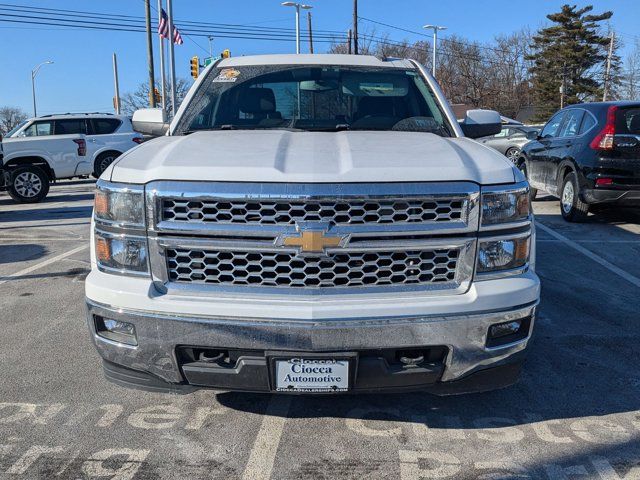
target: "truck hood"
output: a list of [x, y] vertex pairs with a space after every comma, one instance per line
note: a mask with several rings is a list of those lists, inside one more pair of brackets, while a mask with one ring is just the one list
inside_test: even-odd
[[450, 181], [469, 181], [483, 184], [514, 183], [514, 168], [506, 158], [495, 151], [466, 138], [445, 138], [429, 133], [384, 131], [294, 132], [283, 130], [199, 131], [185, 136], [168, 136], [155, 139], [125, 153], [104, 176], [116, 182], [145, 183], [156, 180], [188, 180], [211, 181], [320, 183]]

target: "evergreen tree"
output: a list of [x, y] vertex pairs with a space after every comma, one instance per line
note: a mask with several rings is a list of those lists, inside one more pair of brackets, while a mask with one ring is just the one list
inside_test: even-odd
[[593, 6], [586, 6], [582, 8], [565, 4], [560, 12], [546, 15], [553, 25], [542, 29], [533, 37], [532, 52], [528, 58], [534, 62], [532, 69], [534, 94], [537, 109], [536, 120], [546, 120], [560, 107], [560, 88], [564, 82], [565, 92], [565, 105], [577, 103], [584, 101], [601, 99], [604, 80], [604, 63], [606, 59], [610, 38], [599, 33], [599, 23], [612, 17], [612, 12], [608, 11], [597, 15], [588, 13], [593, 10]]

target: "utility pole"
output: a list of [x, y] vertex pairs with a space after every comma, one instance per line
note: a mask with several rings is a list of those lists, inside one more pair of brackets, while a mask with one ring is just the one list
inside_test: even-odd
[[117, 59], [115, 51], [113, 54], [113, 64], [114, 86], [115, 95], [114, 100], [114, 108], [116, 114], [120, 114], [120, 106], [119, 85], [118, 76]]
[[211, 59], [213, 59], [213, 36], [208, 36], [209, 46], [209, 54]]
[[347, 40], [348, 54], [352, 54], [352, 30], [350, 29], [349, 28], [348, 33]]
[[358, 9], [357, 0], [353, 0], [353, 34], [354, 52], [355, 56], [359, 54], [358, 37]]
[[169, 54], [170, 70], [171, 92], [170, 90], [171, 98], [171, 111], [172, 119], [175, 115], [176, 111], [176, 82], [175, 67], [174, 44], [174, 28], [172, 6], [172, 0], [167, 0], [167, 8], [169, 39]]
[[154, 90], [155, 86], [154, 72], [153, 49], [151, 27], [151, 23], [150, 0], [144, 0], [145, 6], [145, 15], [146, 25], [147, 41], [149, 80], [149, 105], [152, 109], [156, 107]]
[[567, 72], [566, 63], [567, 62], [563, 63], [562, 72], [562, 78], [560, 90], [560, 109], [564, 108], [566, 92], [567, 82], [566, 83]]
[[[163, 37], [159, 35], [160, 57], [161, 83], [162, 107], [166, 113], [166, 89], [165, 66], [165, 58], [164, 41]], [[159, 17], [158, 21], [159, 23], [161, 18], [163, 7], [162, 0], [158, 0], [158, 9], [157, 7]]]
[[613, 53], [614, 43], [614, 32], [612, 31], [610, 35], [610, 43], [609, 48], [606, 65], [606, 69], [604, 81], [603, 96], [603, 102], [607, 100], [608, 88], [609, 90], [610, 76], [611, 62]]
[[307, 13], [308, 26], [309, 44], [309, 50], [312, 55], [314, 53], [313, 46], [312, 26], [312, 22], [311, 13], [309, 10]]

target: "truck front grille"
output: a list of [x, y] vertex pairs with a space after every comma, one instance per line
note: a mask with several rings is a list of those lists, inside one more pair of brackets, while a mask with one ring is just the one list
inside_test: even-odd
[[479, 185], [469, 182], [391, 183], [351, 184], [192, 182], [155, 181], [145, 186], [151, 272], [156, 286], [169, 294], [212, 294], [342, 295], [351, 293], [442, 292], [457, 294], [467, 291], [472, 281], [479, 224]]
[[294, 252], [225, 250], [216, 250], [171, 248], [166, 250], [169, 279], [174, 282], [225, 285], [322, 288], [446, 284], [454, 281], [460, 251], [456, 249], [447, 249], [363, 252], [333, 252], [324, 254], [300, 256]]
[[294, 225], [298, 222], [324, 222], [333, 225], [391, 224], [414, 223], [449, 222], [463, 219], [465, 203], [463, 199], [439, 198], [414, 198], [378, 199], [319, 201], [310, 200], [286, 201], [261, 201], [233, 199], [188, 200], [172, 198], [162, 200], [162, 219], [166, 221], [191, 223], [281, 225]]

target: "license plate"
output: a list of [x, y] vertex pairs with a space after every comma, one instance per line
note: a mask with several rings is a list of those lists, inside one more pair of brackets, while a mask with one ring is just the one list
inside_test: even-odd
[[299, 358], [292, 358], [275, 360], [275, 383], [276, 391], [284, 392], [289, 391], [316, 393], [329, 392], [341, 392], [349, 390], [349, 360], [341, 359]]

